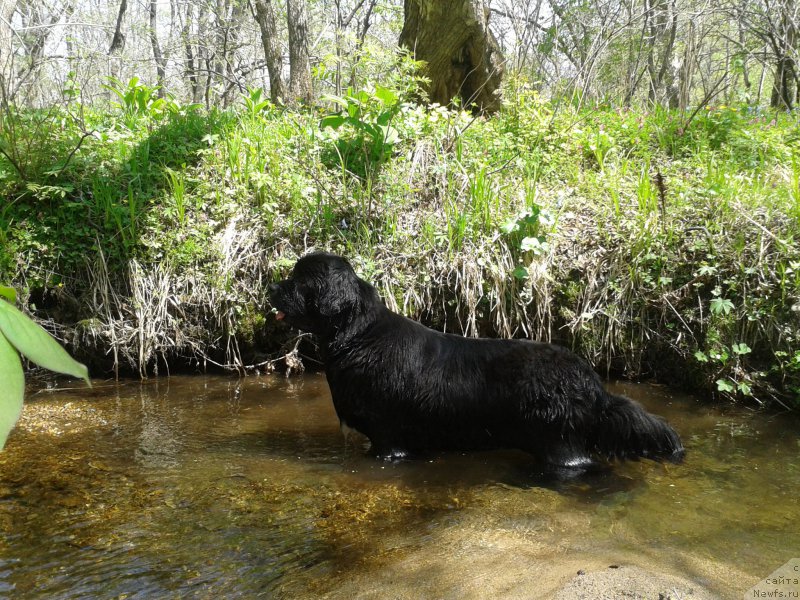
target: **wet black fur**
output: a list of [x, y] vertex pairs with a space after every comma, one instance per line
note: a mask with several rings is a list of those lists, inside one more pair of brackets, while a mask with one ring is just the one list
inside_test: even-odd
[[544, 462], [555, 465], [579, 466], [591, 463], [592, 457], [624, 459], [643, 457], [678, 461], [684, 453], [678, 434], [663, 420], [646, 412], [637, 402], [606, 392], [597, 374], [576, 354], [556, 345], [520, 340], [475, 339], [437, 332], [386, 309], [374, 287], [357, 276], [346, 259], [326, 253], [314, 253], [299, 259], [289, 279], [270, 286], [272, 302], [291, 326], [317, 335], [322, 343], [326, 373], [336, 411], [343, 425], [367, 435], [376, 454], [393, 457], [420, 454], [430, 450], [516, 448], [530, 452]]

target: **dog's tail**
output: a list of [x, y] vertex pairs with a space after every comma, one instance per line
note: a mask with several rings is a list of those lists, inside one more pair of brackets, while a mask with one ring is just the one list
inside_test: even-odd
[[677, 463], [683, 459], [685, 451], [679, 436], [675, 431], [663, 418], [650, 414], [639, 404], [627, 398], [605, 392], [600, 402], [600, 416], [594, 436], [595, 450], [611, 459], [636, 459], [640, 457], [656, 460], [666, 460]]

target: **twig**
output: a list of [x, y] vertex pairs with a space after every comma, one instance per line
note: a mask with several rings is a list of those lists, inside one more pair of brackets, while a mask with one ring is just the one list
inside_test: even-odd
[[56, 175], [56, 178], [60, 176], [66, 168], [72, 159], [75, 154], [79, 149], [86, 138], [94, 134], [96, 130], [92, 130], [92, 131], [84, 133], [81, 137], [76, 146], [70, 153], [61, 168]]
[[698, 105], [685, 123], [682, 128], [685, 133], [692, 121], [701, 109], [715, 96], [729, 87], [731, 83], [729, 83], [717, 92], [717, 90], [727, 77], [728, 73], [726, 72], [717, 82]]
[[18, 164], [4, 149], [0, 147], [0, 152], [9, 162], [14, 168], [22, 179], [25, 180], [25, 175], [24, 173]]

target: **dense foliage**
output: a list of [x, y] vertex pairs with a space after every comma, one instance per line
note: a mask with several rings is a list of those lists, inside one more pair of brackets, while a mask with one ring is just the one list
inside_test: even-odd
[[329, 99], [328, 111], [277, 108], [252, 89], [229, 111], [209, 110], [163, 98], [137, 80], [111, 82], [118, 104], [112, 111], [89, 110], [74, 99], [64, 107], [39, 111], [7, 109], [0, 116], [0, 194], [9, 200], [0, 207], [0, 280], [20, 289], [38, 318], [63, 339], [75, 354], [95, 366], [148, 373], [166, 365], [213, 362], [240, 369], [285, 355], [293, 345], [269, 320], [264, 284], [285, 274], [295, 258], [313, 247], [347, 254], [362, 275], [376, 284], [390, 306], [436, 327], [476, 335], [526, 336], [569, 344], [599, 368], [631, 376], [652, 375], [730, 398], [800, 403], [800, 241], [796, 240], [800, 213], [800, 126], [795, 116], [740, 106], [705, 106], [696, 111], [637, 111], [609, 106], [577, 107], [545, 100], [523, 79], [508, 82], [504, 110], [490, 120], [437, 106], [426, 108], [415, 103], [414, 64], [406, 60], [384, 84]]

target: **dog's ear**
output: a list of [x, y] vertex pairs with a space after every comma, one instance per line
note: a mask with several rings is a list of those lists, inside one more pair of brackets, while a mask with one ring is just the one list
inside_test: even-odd
[[359, 301], [359, 279], [354, 273], [343, 270], [335, 270], [330, 272], [326, 280], [326, 289], [318, 299], [318, 310], [321, 316], [332, 317], [354, 309]]

